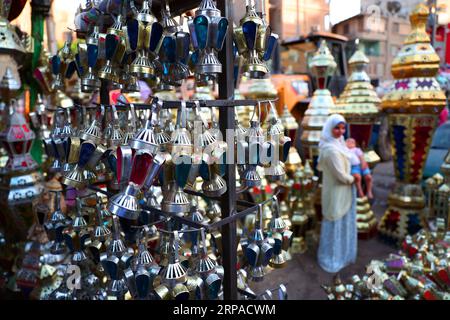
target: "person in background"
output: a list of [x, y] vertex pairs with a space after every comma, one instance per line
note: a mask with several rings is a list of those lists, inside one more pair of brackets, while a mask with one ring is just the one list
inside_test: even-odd
[[323, 128], [319, 148], [318, 168], [322, 173], [322, 190], [321, 199], [323, 220], [321, 226], [320, 242], [318, 252], [318, 262], [322, 269], [330, 273], [335, 273], [350, 264], [355, 262], [357, 253], [356, 197], [356, 189], [354, 186], [354, 178], [351, 174], [350, 158], [352, 153], [347, 147], [343, 136], [346, 129], [346, 121], [341, 115], [336, 114], [329, 116]]

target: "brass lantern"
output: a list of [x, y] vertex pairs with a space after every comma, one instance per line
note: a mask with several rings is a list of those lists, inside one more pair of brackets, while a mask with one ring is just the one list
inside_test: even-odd
[[[380, 161], [380, 157], [371, 148], [370, 142], [374, 125], [377, 121], [379, 111], [378, 107], [381, 102], [376, 93], [365, 70], [370, 61], [361, 50], [358, 49], [349, 60], [349, 65], [352, 70], [352, 73], [342, 94], [336, 104], [339, 113], [344, 116], [348, 124], [348, 136], [355, 139], [357, 146], [363, 149], [365, 160], [372, 167]], [[358, 230], [359, 236], [365, 238], [374, 235], [377, 223], [376, 218], [372, 210], [367, 197], [357, 198], [357, 208]]]
[[254, 0], [249, 0], [246, 7], [246, 14], [240, 21], [240, 26], [234, 29], [234, 38], [239, 54], [244, 57], [243, 71], [248, 73], [251, 78], [263, 78], [269, 71], [266, 62], [271, 59], [274, 50], [277, 44], [278, 39], [278, 35], [271, 32], [271, 28], [267, 25], [266, 21], [257, 14], [255, 6]]
[[5, 167], [1, 168], [0, 173], [2, 177], [2, 187], [9, 191], [7, 193], [7, 203], [12, 206], [20, 204], [29, 203], [42, 192], [43, 186], [41, 185], [42, 175], [37, 172], [38, 165], [31, 156], [30, 152], [35, 136], [34, 132], [30, 128], [23, 114], [16, 111], [14, 106], [10, 105], [9, 112], [13, 112], [9, 116], [8, 125], [0, 136], [3, 146], [6, 150], [9, 157]]
[[446, 97], [435, 77], [439, 69], [440, 59], [431, 44], [426, 29], [429, 11], [425, 4], [419, 4], [413, 11], [410, 17], [412, 30], [406, 39], [403, 47], [399, 52], [392, 65], [392, 73], [395, 79], [390, 92], [382, 99], [381, 109], [388, 114], [391, 143], [393, 147], [396, 184], [395, 189], [388, 196], [389, 207], [382, 218], [379, 227], [380, 234], [388, 241], [396, 243], [404, 239], [406, 235], [416, 233], [422, 226], [421, 222], [423, 210], [425, 206], [425, 198], [420, 185], [424, 166], [438, 119], [439, 112], [446, 106]]
[[303, 131], [301, 139], [305, 157], [313, 161], [313, 168], [316, 169], [318, 154], [318, 145], [320, 141], [321, 131], [325, 122], [330, 114], [334, 113], [336, 107], [330, 92], [327, 88], [328, 79], [332, 76], [336, 69], [337, 65], [325, 41], [322, 41], [318, 50], [313, 57], [309, 65], [316, 82], [316, 89], [301, 124]]
[[217, 52], [221, 51], [226, 37], [228, 26], [228, 20], [225, 18], [220, 16], [221, 12], [217, 8], [214, 0], [202, 0], [198, 8], [195, 13], [195, 17], [192, 22], [191, 30], [194, 29], [191, 33], [193, 43], [192, 43], [198, 57], [196, 63], [196, 73], [214, 79], [217, 75], [217, 74], [222, 72], [222, 66], [217, 57]]

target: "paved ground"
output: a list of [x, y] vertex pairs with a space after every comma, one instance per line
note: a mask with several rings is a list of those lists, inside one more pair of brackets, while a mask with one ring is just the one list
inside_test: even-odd
[[[288, 262], [287, 266], [282, 269], [276, 269], [269, 273], [263, 282], [259, 283], [252, 283], [251, 287], [256, 293], [260, 293], [269, 288], [275, 288], [278, 284], [282, 283], [287, 285], [289, 299], [313, 300], [326, 299], [326, 294], [320, 286], [322, 284], [330, 284], [334, 275], [326, 272], [321, 269], [316, 261], [316, 248], [303, 254], [294, 255], [292, 260]], [[359, 240], [358, 245], [358, 255], [356, 263], [340, 271], [341, 279], [346, 279], [354, 274], [364, 275], [365, 267], [371, 260], [385, 258], [391, 253], [395, 253], [396, 249], [385, 244], [377, 238], [367, 240]], [[392, 162], [380, 163], [373, 171], [374, 183], [374, 195], [376, 200], [373, 204], [372, 207], [378, 218], [382, 216], [387, 205], [386, 203], [387, 195], [392, 188], [395, 181]]]

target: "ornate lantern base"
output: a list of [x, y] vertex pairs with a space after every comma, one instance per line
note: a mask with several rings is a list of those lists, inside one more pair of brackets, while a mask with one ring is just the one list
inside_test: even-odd
[[421, 188], [419, 185], [411, 184], [398, 184], [393, 193], [391, 193], [388, 199], [389, 206], [381, 220], [378, 228], [381, 238], [389, 242], [398, 245], [408, 235], [414, 234], [420, 230], [423, 226], [423, 213], [425, 206], [425, 198]]
[[372, 210], [369, 202], [367, 197], [362, 198], [357, 198], [357, 220], [358, 238], [363, 239], [368, 239], [372, 237], [376, 234], [377, 230], [377, 221], [375, 216]]
[[43, 189], [41, 182], [43, 179], [42, 174], [38, 172], [35, 172], [14, 176], [13, 177], [5, 175], [0, 176], [0, 188], [7, 190], [7, 200], [9, 205], [12, 206], [31, 203], [36, 197], [40, 195]]

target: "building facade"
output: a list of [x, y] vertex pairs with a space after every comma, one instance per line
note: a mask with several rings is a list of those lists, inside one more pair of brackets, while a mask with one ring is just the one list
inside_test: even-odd
[[368, 73], [371, 79], [380, 81], [389, 80], [393, 78], [390, 71], [390, 67], [393, 60], [402, 46], [404, 40], [410, 31], [410, 21], [404, 17], [397, 15], [383, 15], [375, 17], [369, 14], [360, 14], [343, 21], [333, 26], [333, 32], [346, 36], [351, 40], [348, 46], [348, 57], [355, 48], [350, 44], [359, 38], [360, 46], [369, 58], [371, 62], [368, 68]]
[[[287, 39], [310, 33], [312, 31], [328, 31], [330, 27], [329, 20], [330, 7], [329, 0], [317, 0], [313, 1], [307, 0], [265, 0], [266, 8], [266, 12], [269, 16], [271, 27], [280, 35], [280, 39], [284, 40]], [[246, 1], [238, 0], [233, 0], [233, 9], [234, 21], [236, 24], [245, 13], [245, 5]], [[260, 11], [260, 0], [256, 0], [257, 10]]]

